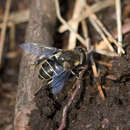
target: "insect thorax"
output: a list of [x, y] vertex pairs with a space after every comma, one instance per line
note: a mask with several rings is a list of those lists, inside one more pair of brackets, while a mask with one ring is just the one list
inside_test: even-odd
[[82, 63], [81, 59], [84, 59], [80, 56], [82, 55], [78, 52], [76, 51], [78, 50], [69, 50], [64, 52], [59, 56], [58, 61], [65, 69], [65, 65], [67, 65], [71, 68], [70, 69], [75, 67], [79, 65], [80, 64], [82, 64], [81, 61]]

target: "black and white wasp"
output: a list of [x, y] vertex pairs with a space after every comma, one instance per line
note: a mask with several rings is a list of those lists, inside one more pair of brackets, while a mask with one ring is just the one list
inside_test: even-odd
[[37, 60], [36, 60], [35, 64], [40, 66], [39, 68], [39, 72], [38, 77], [42, 80], [44, 79], [48, 81], [48, 84], [51, 84], [52, 89], [51, 89], [53, 94], [55, 94], [59, 93], [62, 89], [64, 85], [65, 81], [67, 81], [71, 73], [74, 74], [73, 69], [81, 65], [85, 62], [87, 53], [86, 52], [83, 48], [80, 48], [78, 47], [72, 50], [64, 50], [52, 47], [44, 47], [43, 44], [37, 43], [24, 43], [19, 46], [23, 49], [23, 50], [28, 52], [32, 54], [37, 56]]

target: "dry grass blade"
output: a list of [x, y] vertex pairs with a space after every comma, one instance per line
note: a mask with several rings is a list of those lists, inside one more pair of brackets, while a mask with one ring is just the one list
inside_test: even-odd
[[[85, 7], [86, 3], [86, 0], [76, 0], [74, 9], [72, 19], [80, 17], [82, 11]], [[68, 49], [74, 49], [76, 45], [76, 37], [74, 33], [72, 32], [70, 32], [69, 38]], [[76, 33], [78, 30], [79, 22], [74, 22], [71, 26]]]
[[[121, 13], [121, 1], [120, 0], [116, 0], [116, 10], [117, 18], [116, 16], [117, 20], [117, 25], [118, 39], [118, 43], [121, 47], [122, 45], [122, 26]], [[121, 55], [121, 51], [119, 47], [118, 52], [118, 54]]]
[[[105, 8], [115, 4], [115, 1], [113, 0], [108, 0], [104, 1], [98, 2], [90, 7], [93, 12], [94, 13], [95, 13]], [[89, 16], [89, 12], [87, 10], [87, 8], [86, 8], [83, 14], [81, 14], [79, 18], [69, 20], [67, 23], [70, 25], [73, 25], [74, 22], [80, 22], [85, 19]], [[59, 27], [59, 32], [61, 32], [61, 33], [67, 30], [69, 28], [67, 26], [63, 24], [64, 25], [61, 25], [60, 29]]]
[[72, 32], [74, 33], [72, 34], [76, 34], [75, 35], [80, 42], [86, 47], [88, 47], [86, 45], [86, 41], [78, 34], [74, 31], [68, 23], [61, 17], [59, 5], [59, 1], [57, 0], [55, 0], [56, 7], [56, 11], [58, 19], [62, 22], [61, 23], [65, 25], [66, 27], [67, 25], [68, 30]]
[[88, 28], [86, 24], [86, 21], [84, 19], [82, 22], [81, 20], [82, 29], [85, 40], [86, 39], [88, 38]]
[[87, 50], [91, 49], [90, 46], [90, 39], [88, 35], [88, 29], [87, 24], [85, 20], [84, 20], [81, 22], [83, 34], [86, 41], [87, 49]]
[[7, 0], [6, 4], [4, 17], [2, 31], [1, 30], [0, 44], [0, 66], [2, 63], [2, 57], [4, 44], [6, 32], [7, 22], [10, 8], [11, 4], [11, 0]]

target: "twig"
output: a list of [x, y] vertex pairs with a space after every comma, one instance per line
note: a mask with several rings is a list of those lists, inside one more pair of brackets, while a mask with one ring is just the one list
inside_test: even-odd
[[[95, 4], [90, 7], [93, 13], [95, 13], [102, 10], [103, 9], [110, 6], [115, 4], [115, 1], [113, 0], [105, 0], [107, 1], [102, 1]], [[88, 13], [87, 8], [82, 15], [81, 13], [81, 16], [78, 18], [69, 20], [67, 23], [70, 25], [71, 25], [75, 22], [80, 22], [85, 19], [89, 16], [89, 11]], [[61, 33], [67, 30], [69, 28], [67, 26], [63, 24], [64, 25], [61, 25], [60, 29], [59, 27], [59, 32], [61, 32]]]
[[[116, 2], [116, 8], [117, 22], [117, 26], [118, 38], [118, 42], [121, 47], [122, 45], [122, 26], [121, 13], [121, 1], [119, 0], [115, 0]], [[118, 50], [118, 54], [121, 55], [121, 52], [119, 48]]]
[[[91, 56], [90, 61], [91, 59], [93, 73], [95, 78], [97, 78], [98, 80], [99, 76], [99, 75], [97, 71], [96, 65], [94, 61], [93, 56]], [[103, 101], [104, 99], [105, 101], [105, 97], [101, 86], [99, 81], [100, 80], [96, 81], [96, 84], [98, 88], [99, 93]]]
[[7, 0], [6, 4], [4, 17], [2, 31], [1, 30], [0, 44], [0, 66], [2, 63], [2, 57], [4, 44], [6, 32], [7, 22], [10, 8], [11, 4], [11, 0]]
[[77, 94], [79, 90], [82, 86], [81, 85], [82, 80], [79, 80], [82, 79], [83, 76], [88, 66], [86, 65], [84, 69], [79, 73], [79, 77], [80, 79], [78, 79], [76, 83], [77, 85], [77, 86], [72, 95], [68, 102], [63, 109], [62, 119], [60, 127], [59, 126], [58, 130], [63, 130], [64, 129], [66, 125], [66, 121], [67, 113], [69, 107], [72, 103]]
[[83, 34], [86, 41], [87, 49], [88, 51], [90, 48], [90, 43], [89, 45], [90, 41], [89, 43], [90, 38], [88, 36], [88, 28], [85, 20], [84, 20], [81, 22]]
[[[82, 10], [84, 9], [86, 4], [86, 0], [76, 0], [74, 9], [72, 19], [77, 18], [81, 15]], [[68, 42], [69, 40], [68, 45], [68, 49], [74, 49], [76, 45], [76, 37], [74, 33], [72, 32], [70, 32], [69, 38]], [[79, 22], [75, 22], [71, 25], [71, 29], [72, 27], [74, 31], [77, 32], [78, 30], [78, 28]]]
[[81, 20], [82, 29], [85, 40], [86, 39], [88, 38], [88, 28], [86, 24], [86, 21], [84, 19], [82, 22]]
[[[97, 71], [96, 65], [93, 58], [93, 55], [91, 53], [90, 59], [92, 66], [93, 73], [95, 78], [98, 79], [99, 77], [99, 75]], [[102, 88], [99, 81], [100, 80], [96, 81], [96, 84], [98, 88], [100, 96], [101, 96], [102, 100], [106, 99], [105, 98]], [[89, 45], [92, 46], [90, 40], [89, 41]], [[91, 48], [91, 47], [90, 46], [90, 48]]]

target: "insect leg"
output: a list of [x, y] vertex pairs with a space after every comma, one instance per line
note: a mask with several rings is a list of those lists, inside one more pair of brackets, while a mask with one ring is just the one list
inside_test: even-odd
[[76, 76], [77, 79], [79, 79], [79, 78], [75, 72], [71, 70], [71, 73]]
[[71, 73], [76, 76], [77, 79], [80, 80], [84, 80], [80, 78], [79, 77], [75, 72], [71, 70]]
[[80, 65], [82, 65], [84, 60], [84, 54], [82, 54], [84, 53], [80, 54]]

